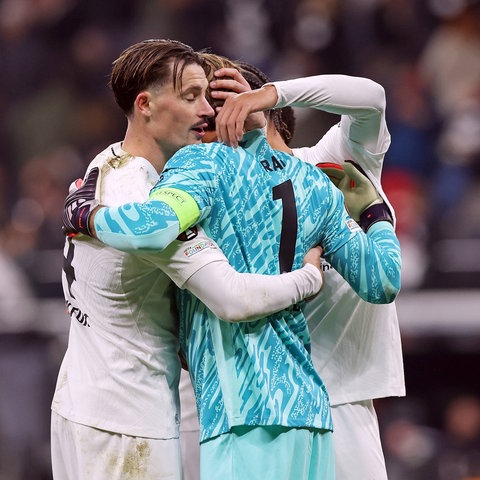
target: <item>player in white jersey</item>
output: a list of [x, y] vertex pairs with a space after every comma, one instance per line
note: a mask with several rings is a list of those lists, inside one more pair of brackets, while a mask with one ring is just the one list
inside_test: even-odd
[[[54, 478], [78, 480], [95, 478], [122, 479], [127, 475], [141, 475], [146, 477], [181, 479], [181, 466], [178, 437], [179, 411], [177, 384], [180, 371], [177, 318], [172, 304], [170, 276], [179, 287], [192, 289], [216, 314], [232, 321], [256, 318], [285, 307], [317, 292], [321, 284], [321, 273], [311, 265], [287, 275], [267, 278], [255, 275], [241, 275], [231, 271], [225, 257], [209, 238], [191, 231], [188, 239], [175, 241], [163, 254], [132, 255], [106, 247], [98, 241], [82, 235], [67, 238], [62, 279], [67, 307], [71, 320], [68, 348], [61, 366], [52, 405], [52, 464]], [[176, 42], [158, 41], [138, 44], [122, 58], [150, 59], [143, 71], [157, 76], [139, 84], [133, 94], [135, 105], [124, 142], [111, 145], [95, 158], [87, 170], [98, 169], [101, 173], [97, 197], [109, 205], [145, 200], [172, 148], [201, 141], [202, 126], [213, 112], [205, 99], [206, 82], [199, 58], [189, 47]], [[175, 120], [174, 136], [167, 130], [132, 136], [146, 129], [131, 125], [147, 97], [156, 115], [149, 113], [149, 123]], [[152, 137], [169, 145], [162, 148], [142, 149], [135, 139], [145, 142]], [[177, 80], [183, 86], [172, 89], [174, 65], [179, 68]], [[224, 297], [238, 297], [238, 301], [224, 305]], [[164, 75], [164, 90], [154, 87]], [[246, 306], [241, 293], [251, 300]], [[115, 68], [125, 68], [120, 59]], [[127, 147], [138, 154], [126, 153]], [[168, 111], [157, 107], [169, 105]], [[157, 71], [167, 65], [163, 74]]]
[[[373, 403], [374, 399], [392, 396], [405, 396], [405, 386], [400, 332], [395, 304], [374, 305], [359, 298], [338, 273], [326, 261], [324, 267], [325, 287], [321, 293], [305, 310], [308, 319], [312, 345], [312, 357], [317, 370], [326, 383], [330, 396], [335, 432], [334, 439], [337, 479], [366, 478], [374, 480], [385, 480], [387, 475], [377, 419]], [[379, 85], [362, 78], [323, 76], [303, 83], [286, 85], [279, 82], [275, 86], [279, 95], [279, 105], [292, 104], [322, 109], [341, 116], [340, 122], [331, 128], [318, 144], [309, 148], [294, 148], [292, 153], [305, 161], [321, 167], [323, 162], [331, 162], [341, 165], [346, 160], [352, 160], [361, 166], [389, 206], [394, 219], [394, 211], [381, 187], [381, 176], [383, 161], [390, 143], [390, 137], [385, 121], [385, 93]], [[318, 95], [312, 96], [314, 87]]]
[[[334, 426], [334, 440], [336, 463], [336, 475], [338, 479], [364, 478], [384, 480], [387, 476], [373, 399], [405, 395], [405, 387], [400, 334], [395, 304], [374, 305], [361, 299], [326, 260], [324, 266], [325, 283], [321, 292], [305, 309], [311, 335], [313, 361], [329, 392]], [[314, 77], [272, 83], [279, 95], [276, 105], [264, 104], [261, 95], [266, 92], [259, 91], [256, 102], [249, 108], [279, 108], [287, 105], [316, 108], [341, 116], [340, 122], [331, 128], [315, 146], [289, 149], [272, 124], [268, 127], [269, 142], [277, 149], [289, 151], [306, 162], [322, 167], [341, 166], [345, 160], [352, 160], [362, 167], [383, 198], [395, 218], [393, 209], [381, 188], [381, 175], [383, 160], [390, 143], [390, 137], [385, 120], [385, 93], [381, 86], [367, 79], [340, 75], [323, 75]], [[219, 77], [238, 78], [238, 73], [231, 69], [218, 70]], [[217, 88], [232, 88], [232, 84], [218, 80]], [[220, 92], [211, 94], [219, 98], [225, 95]], [[341, 170], [335, 170], [334, 175], [342, 175]]]

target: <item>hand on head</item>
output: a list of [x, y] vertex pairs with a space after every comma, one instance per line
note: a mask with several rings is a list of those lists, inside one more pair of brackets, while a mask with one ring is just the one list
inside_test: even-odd
[[[250, 91], [253, 87], [242, 74], [240, 66], [224, 57], [215, 54], [205, 53], [203, 55], [207, 77], [210, 81], [208, 94], [210, 98], [210, 102], [215, 109], [217, 115], [221, 112], [226, 101], [229, 101], [236, 96]], [[220, 137], [217, 141], [225, 141], [226, 145], [238, 146], [238, 141], [242, 138], [244, 133], [259, 128], [263, 128], [266, 124], [265, 115], [257, 111], [252, 111], [245, 116], [237, 119], [231, 118], [227, 127], [229, 133]], [[210, 129], [216, 128], [211, 121]], [[218, 138], [219, 131], [217, 127], [216, 132]], [[257, 88], [260, 86], [255, 84], [253, 88]]]

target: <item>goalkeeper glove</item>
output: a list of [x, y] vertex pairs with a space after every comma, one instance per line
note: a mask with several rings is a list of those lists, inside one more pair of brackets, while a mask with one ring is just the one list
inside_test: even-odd
[[344, 178], [345, 174], [341, 165], [334, 163], [327, 162], [323, 163], [318, 163], [316, 166], [318, 167], [327, 175], [334, 185], [338, 187], [340, 181]]
[[350, 161], [345, 161], [343, 168], [345, 175], [339, 182], [338, 187], [343, 193], [346, 207], [349, 213], [366, 233], [371, 225], [379, 221], [388, 221], [393, 224], [393, 219], [389, 209], [364, 171], [356, 164]]
[[97, 167], [91, 169], [82, 185], [76, 189], [72, 189], [65, 200], [63, 214], [62, 218], [63, 222], [63, 231], [65, 235], [70, 235], [80, 233], [93, 237], [94, 236], [90, 229], [89, 224], [90, 216], [93, 211], [99, 204], [96, 198], [96, 193], [99, 176], [99, 168]]

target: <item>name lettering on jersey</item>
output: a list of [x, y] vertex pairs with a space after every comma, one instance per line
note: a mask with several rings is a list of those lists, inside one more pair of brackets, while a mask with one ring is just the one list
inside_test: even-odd
[[90, 327], [90, 325], [88, 321], [89, 319], [88, 315], [82, 312], [79, 308], [75, 307], [68, 301], [66, 301], [67, 312], [69, 316], [73, 319], [75, 319], [82, 325], [86, 327]]
[[210, 248], [216, 249], [216, 247], [215, 243], [209, 240], [203, 240], [192, 246], [185, 249], [184, 253], [187, 258], [191, 257], [202, 251], [207, 249]]
[[275, 171], [284, 169], [286, 165], [284, 161], [277, 159], [274, 155], [273, 157], [272, 155], [271, 160], [265, 159], [260, 162], [264, 169], [268, 172], [273, 172]]

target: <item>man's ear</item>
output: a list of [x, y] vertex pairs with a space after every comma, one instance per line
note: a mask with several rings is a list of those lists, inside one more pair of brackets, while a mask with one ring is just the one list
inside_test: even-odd
[[150, 102], [151, 98], [150, 97], [150, 93], [147, 91], [141, 91], [137, 96], [135, 100], [135, 105], [137, 109], [140, 113], [144, 115], [149, 116], [151, 115]]

